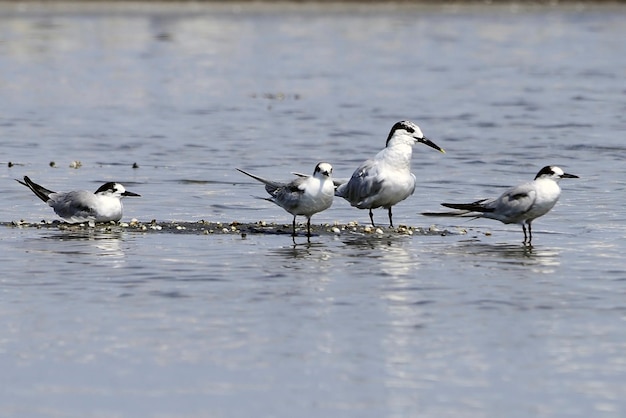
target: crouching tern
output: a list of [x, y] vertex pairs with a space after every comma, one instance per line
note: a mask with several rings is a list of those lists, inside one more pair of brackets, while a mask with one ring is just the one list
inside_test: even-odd
[[101, 222], [119, 221], [123, 215], [123, 206], [121, 201], [122, 197], [132, 196], [139, 197], [140, 195], [126, 190], [121, 184], [112, 182], [105, 183], [93, 193], [85, 190], [65, 192], [55, 192], [33, 182], [27, 175], [23, 180], [15, 180], [21, 184], [27, 187], [38, 197], [52, 207], [56, 214], [68, 223], [88, 223], [92, 226]]
[[316, 165], [312, 176], [302, 177], [301, 176], [288, 183], [283, 183], [266, 179], [255, 175], [238, 168], [237, 170], [246, 175], [264, 184], [266, 191], [270, 194], [271, 198], [260, 198], [274, 203], [293, 215], [293, 220], [292, 224], [293, 228], [292, 236], [296, 236], [296, 215], [305, 216], [307, 219], [307, 237], [311, 237], [310, 225], [312, 215], [327, 209], [332, 205], [334, 193], [334, 185], [332, 179], [332, 168], [331, 164], [325, 162], [321, 162]]
[[394, 124], [387, 138], [386, 147], [373, 158], [362, 163], [355, 171], [347, 182], [338, 186], [335, 195], [344, 198], [354, 207], [361, 209], [369, 209], [369, 216], [373, 227], [374, 225], [372, 209], [382, 207], [388, 210], [389, 223], [393, 228], [392, 215], [392, 207], [413, 194], [416, 184], [416, 177], [411, 172], [412, 145], [422, 143], [443, 153], [446, 151], [424, 136], [418, 125], [408, 121], [401, 121]]
[[534, 220], [548, 213], [555, 205], [560, 197], [561, 191], [558, 181], [563, 178], [580, 178], [576, 175], [565, 173], [562, 169], [556, 166], [546, 166], [540, 170], [533, 181], [518, 185], [509, 189], [497, 198], [479, 200], [471, 203], [460, 204], [454, 203], [441, 203], [446, 207], [459, 210], [459, 212], [446, 212], [440, 213], [426, 212], [421, 214], [428, 216], [464, 216], [494, 219], [506, 224], [516, 223], [522, 226], [524, 234], [524, 244], [531, 244], [532, 238], [532, 229], [531, 225]]

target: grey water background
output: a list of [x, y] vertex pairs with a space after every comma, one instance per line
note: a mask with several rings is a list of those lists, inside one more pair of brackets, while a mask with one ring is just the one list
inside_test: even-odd
[[[289, 417], [345, 416], [364, 417], [621, 417], [626, 415], [626, 221], [623, 207], [626, 172], [626, 6], [582, 4], [550, 6], [271, 4], [4, 3], [0, 5], [0, 221], [55, 219], [51, 210], [14, 179], [25, 175], [53, 190], [96, 189], [104, 181], [119, 181], [143, 197], [125, 200], [125, 221], [291, 222], [290, 215], [270, 203], [253, 199], [264, 190], [234, 170], [237, 166], [274, 179], [289, 179], [292, 171], [311, 172], [318, 161], [332, 162], [336, 177], [348, 177], [357, 164], [382, 148], [389, 129], [398, 120], [413, 119], [447, 154], [417, 144], [412, 167], [420, 182], [414, 195], [394, 208], [395, 223], [450, 231], [444, 235], [322, 235], [293, 243], [287, 235], [190, 234], [84, 231], [7, 227], [0, 229], [0, 416], [43, 417]], [[511, 185], [528, 180], [550, 163], [582, 178], [562, 181], [563, 194], [554, 211], [534, 223], [534, 248], [523, 248], [520, 227], [483, 220], [432, 219], [419, 216], [444, 201], [468, 201], [498, 194]], [[337, 200], [331, 209], [313, 217], [313, 223], [367, 222], [367, 214]], [[386, 211], [376, 210], [374, 219], [386, 226]], [[80, 169], [68, 168], [75, 159], [83, 162]]]

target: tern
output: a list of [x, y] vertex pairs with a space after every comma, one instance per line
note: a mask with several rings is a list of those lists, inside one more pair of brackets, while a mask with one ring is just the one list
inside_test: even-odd
[[38, 197], [52, 207], [56, 214], [68, 223], [82, 223], [87, 222], [92, 226], [100, 222], [120, 221], [123, 214], [123, 206], [121, 201], [123, 197], [140, 195], [126, 190], [121, 184], [112, 182], [105, 183], [93, 193], [85, 190], [67, 192], [67, 193], [51, 191], [34, 182], [26, 175], [23, 180], [15, 180], [27, 187]]
[[459, 210], [461, 212], [451, 212], [437, 213], [427, 212], [422, 214], [428, 216], [471, 216], [477, 218], [481, 217], [498, 220], [505, 224], [521, 224], [524, 234], [524, 244], [531, 244], [532, 238], [532, 229], [531, 225], [534, 220], [548, 213], [555, 205], [560, 197], [561, 191], [558, 181], [563, 178], [580, 178], [576, 175], [566, 173], [560, 168], [556, 166], [545, 166], [537, 174], [534, 181], [521, 184], [509, 189], [497, 198], [479, 200], [471, 203], [462, 204], [450, 203], [441, 203], [446, 207]]
[[417, 143], [422, 143], [443, 153], [446, 151], [424, 136], [419, 126], [409, 121], [401, 121], [394, 124], [387, 138], [386, 147], [373, 158], [362, 163], [354, 172], [349, 180], [337, 187], [335, 195], [344, 198], [354, 207], [361, 209], [369, 209], [369, 215], [372, 225], [375, 227], [372, 210], [381, 207], [388, 209], [389, 223], [393, 228], [392, 215], [392, 206], [404, 200], [414, 193], [417, 178], [411, 172], [412, 146]]
[[265, 179], [240, 169], [236, 169], [246, 175], [264, 184], [266, 191], [270, 194], [271, 198], [261, 198], [274, 203], [293, 215], [293, 220], [292, 224], [293, 228], [292, 236], [295, 237], [296, 233], [296, 216], [300, 215], [307, 217], [307, 237], [311, 237], [310, 225], [312, 215], [327, 209], [332, 205], [335, 188], [332, 179], [332, 168], [331, 164], [325, 162], [321, 162], [316, 165], [313, 175], [309, 177], [299, 177], [288, 183], [284, 183]]

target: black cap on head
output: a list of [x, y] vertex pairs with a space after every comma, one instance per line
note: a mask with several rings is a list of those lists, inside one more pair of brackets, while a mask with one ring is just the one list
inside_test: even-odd
[[400, 121], [395, 123], [391, 129], [386, 142], [387, 145], [389, 141], [393, 135], [397, 130], [402, 129], [410, 133], [414, 133], [416, 131], [415, 130], [411, 123], [407, 121]]
[[116, 183], [114, 182], [108, 182], [99, 187], [95, 194], [106, 191], [115, 191], [115, 187]]

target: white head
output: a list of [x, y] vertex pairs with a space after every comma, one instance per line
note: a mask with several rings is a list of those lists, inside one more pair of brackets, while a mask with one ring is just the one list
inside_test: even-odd
[[441, 152], [446, 152], [430, 140], [424, 136], [419, 126], [409, 121], [398, 121], [392, 128], [387, 138], [386, 147], [395, 146], [393, 145], [400, 144], [413, 145], [419, 142], [423, 143]]
[[140, 195], [126, 190], [120, 183], [109, 182], [104, 184], [97, 190], [96, 190], [95, 194], [99, 195], [104, 196], [116, 197], [120, 199], [127, 196], [134, 196], [138, 197]]
[[546, 166], [541, 169], [536, 176], [534, 180], [541, 179], [551, 179], [557, 181], [563, 178], [580, 178], [576, 175], [570, 174], [564, 172], [560, 167], [556, 166]]
[[322, 179], [325, 178], [330, 178], [332, 173], [333, 168], [332, 168], [331, 164], [325, 162], [321, 162], [316, 165], [313, 176], [314, 177]]

